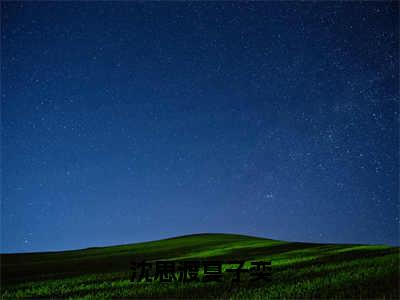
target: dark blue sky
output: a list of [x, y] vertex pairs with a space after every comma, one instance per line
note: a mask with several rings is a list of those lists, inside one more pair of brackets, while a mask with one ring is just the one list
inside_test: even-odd
[[136, 242], [199, 232], [230, 232], [294, 241], [398, 244], [399, 208], [398, 200], [399, 50], [398, 3], [382, 2], [315, 3], [285, 2], [231, 3], [193, 2], [187, 3], [89, 2], [2, 2], [2, 91], [2, 252], [56, 250]]

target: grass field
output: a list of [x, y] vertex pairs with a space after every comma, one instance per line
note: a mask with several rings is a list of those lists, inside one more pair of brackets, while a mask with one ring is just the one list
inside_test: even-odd
[[[286, 242], [247, 236], [227, 234], [198, 234], [156, 241], [127, 245], [59, 252], [51, 252], [1, 255], [1, 299], [36, 298], [103, 299], [120, 298], [184, 298], [261, 299], [327, 298], [338, 299], [399, 299], [399, 248], [390, 246], [321, 244]], [[269, 282], [244, 280], [239, 284], [231, 284], [232, 273], [224, 272], [224, 278], [221, 283], [211, 282], [195, 282], [189, 283], [173, 282], [169, 283], [151, 282], [131, 282], [130, 262], [144, 260], [148, 261], [169, 260], [177, 261], [192, 260], [202, 261], [207, 260], [246, 260], [245, 268], [250, 268], [250, 261], [272, 261], [272, 278]]]

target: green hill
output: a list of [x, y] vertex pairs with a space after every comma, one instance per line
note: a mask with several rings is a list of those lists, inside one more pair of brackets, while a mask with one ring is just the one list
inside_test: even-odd
[[[28, 298], [78, 298], [97, 299], [124, 298], [221, 298], [246, 299], [299, 298], [366, 298], [399, 299], [399, 248], [381, 245], [359, 245], [325, 244], [287, 242], [248, 236], [229, 234], [197, 234], [143, 243], [68, 251], [14, 254], [1, 254], [1, 293], [3, 299]], [[272, 279], [268, 282], [261, 281], [253, 282], [248, 280], [248, 274], [243, 274], [244, 281], [233, 285], [231, 281], [233, 274], [225, 271], [230, 265], [224, 265], [222, 282], [198, 282], [184, 283], [175, 281], [170, 283], [150, 282], [131, 282], [130, 262], [144, 260], [152, 262], [163, 260], [177, 261], [217, 261], [246, 260], [245, 268], [250, 268], [251, 261], [272, 261]], [[201, 279], [204, 274], [200, 271]]]

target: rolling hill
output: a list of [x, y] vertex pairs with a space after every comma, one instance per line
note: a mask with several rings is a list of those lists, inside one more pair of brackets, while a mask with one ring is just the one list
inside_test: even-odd
[[[57, 252], [10, 254], [1, 254], [1, 299], [34, 298], [105, 299], [116, 298], [208, 298], [253, 299], [310, 298], [333, 298], [338, 299], [359, 298], [399, 299], [399, 248], [382, 245], [323, 244], [280, 241], [262, 238], [230, 234], [196, 234], [149, 242], [116, 246]], [[219, 261], [246, 260], [244, 268], [250, 268], [253, 261], [271, 261], [272, 277], [270, 281], [245, 281], [235, 284], [231, 282], [233, 274], [225, 271], [229, 264], [223, 266], [223, 282], [180, 282], [176, 281], [165, 283], [156, 281], [150, 282], [131, 282], [131, 261], [143, 261], [153, 262], [162, 260], [178, 262], [187, 261]], [[204, 271], [200, 271], [200, 277], [204, 276]]]

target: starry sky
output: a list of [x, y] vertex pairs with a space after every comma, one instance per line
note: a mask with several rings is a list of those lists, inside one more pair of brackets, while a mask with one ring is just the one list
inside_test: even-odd
[[319, 2], [220, 2], [1, 2], [2, 194], [1, 203], [2, 253], [71, 249], [146, 241], [186, 234], [206, 232], [238, 233], [291, 241], [399, 244], [398, 159], [399, 91], [399, 35], [398, 2]]

